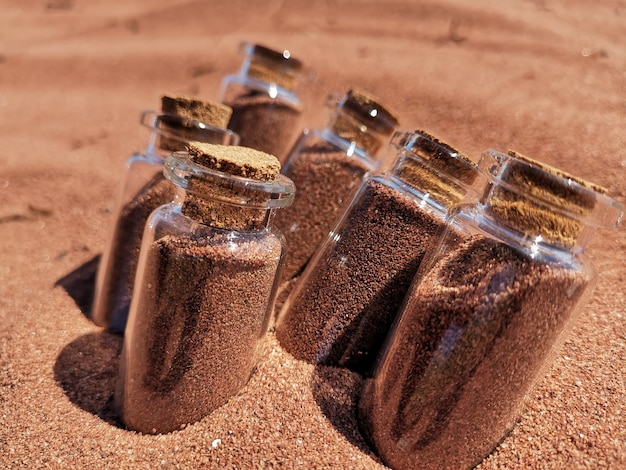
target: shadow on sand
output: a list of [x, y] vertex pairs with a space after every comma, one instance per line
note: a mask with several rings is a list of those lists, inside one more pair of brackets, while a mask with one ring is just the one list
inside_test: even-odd
[[100, 260], [99, 254], [73, 271], [56, 281], [55, 286], [61, 286], [74, 300], [78, 307], [85, 316], [91, 320], [91, 311], [94, 295], [96, 274]]
[[113, 400], [118, 370], [119, 359], [123, 342], [123, 337], [106, 331], [82, 335], [64, 347], [58, 356], [54, 366], [54, 377], [72, 403], [109, 423], [118, 427], [124, 427], [119, 423], [113, 404]]

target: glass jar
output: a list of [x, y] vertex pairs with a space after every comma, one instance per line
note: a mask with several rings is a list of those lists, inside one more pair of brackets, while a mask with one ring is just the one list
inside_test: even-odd
[[240, 145], [257, 149], [277, 156], [282, 163], [299, 127], [301, 115], [301, 103], [297, 93], [303, 63], [293, 57], [288, 50], [276, 51], [257, 44], [242, 43], [241, 49], [245, 56], [239, 73], [223, 77], [219, 100], [231, 107], [233, 112], [229, 125], [241, 138]]
[[[275, 297], [278, 276], [285, 250], [284, 238], [273, 226], [274, 211], [291, 203], [296, 188], [289, 179], [278, 173], [280, 166], [274, 157], [247, 148], [192, 144], [188, 153], [176, 153], [166, 160], [165, 175], [177, 188], [175, 201], [159, 208], [149, 218], [143, 239], [133, 298], [123, 347], [116, 393], [116, 403], [122, 420], [128, 428], [145, 433], [165, 433], [199, 420], [224, 403], [245, 385], [255, 368]], [[255, 157], [242, 166], [241, 155]], [[270, 174], [266, 170], [268, 161], [277, 170]]]
[[397, 132], [391, 141], [398, 151], [393, 167], [384, 174], [370, 173], [364, 180], [352, 201], [314, 256], [282, 308], [277, 319], [276, 334], [283, 347], [296, 357], [314, 363], [345, 367], [362, 374], [368, 374], [384, 338], [427, 248], [443, 225], [449, 208], [464, 199], [477, 196], [475, 187], [482, 187], [486, 179], [481, 173], [478, 166], [452, 148], [423, 132]]
[[597, 187], [512, 152], [508, 155], [487, 151], [497, 162], [491, 169], [493, 179], [477, 204], [460, 206], [452, 211], [440, 242], [429, 249], [388, 338], [372, 378], [366, 380], [359, 406], [359, 421], [363, 432], [386, 464], [398, 469], [428, 468], [469, 468], [477, 464], [505, 437], [516, 421], [525, 396], [550, 360], [572, 322], [575, 312], [590, 294], [596, 277], [592, 266], [585, 260], [584, 250], [597, 227], [616, 227], [622, 217], [622, 208]]
[[299, 275], [319, 244], [327, 235], [336, 219], [357, 190], [366, 172], [379, 169], [382, 164], [382, 157], [378, 157], [379, 150], [387, 144], [398, 123], [397, 119], [374, 98], [362, 91], [351, 89], [344, 96], [329, 96], [328, 104], [332, 109], [332, 115], [326, 127], [322, 130], [304, 131], [284, 164], [282, 172], [294, 182], [298, 190], [298, 195], [292, 206], [277, 215], [276, 224], [286, 237], [288, 249], [281, 282], [288, 282]]
[[98, 325], [119, 333], [124, 332], [128, 315], [141, 240], [146, 220], [154, 209], [173, 200], [175, 190], [163, 175], [164, 158], [173, 151], [184, 150], [188, 142], [195, 141], [234, 145], [238, 143], [238, 136], [230, 130], [177, 114], [169, 114], [177, 112], [209, 120], [206, 109], [221, 111], [222, 117], [215, 121], [216, 125], [226, 125], [231, 112], [224, 106], [218, 103], [205, 103], [190, 99], [177, 98], [175, 102], [187, 104], [187, 111], [175, 108], [169, 96], [163, 96], [163, 114], [145, 110], [141, 117], [141, 124], [151, 131], [148, 144], [144, 151], [132, 155], [126, 162], [120, 193], [113, 214], [113, 223], [98, 267], [94, 300], [92, 306], [91, 318]]

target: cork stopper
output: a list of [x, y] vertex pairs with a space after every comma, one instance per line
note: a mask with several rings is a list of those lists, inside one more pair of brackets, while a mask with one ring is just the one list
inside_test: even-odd
[[273, 180], [280, 173], [281, 165], [277, 158], [274, 156], [258, 150], [246, 147], [236, 146], [227, 146], [195, 142], [190, 144], [188, 150], [191, 160], [203, 166], [236, 176], [265, 181]]
[[477, 165], [464, 155], [443, 141], [424, 131], [416, 130], [415, 132], [401, 133], [396, 135], [393, 140], [394, 144], [404, 150], [397, 161], [394, 171], [395, 175], [405, 183], [424, 193], [446, 207], [450, 207], [459, 202], [465, 197], [469, 187], [473, 185], [479, 173]]
[[293, 91], [297, 88], [299, 76], [302, 66], [302, 62], [291, 56], [290, 50], [277, 51], [261, 45], [255, 44], [243, 44], [244, 48], [249, 57], [245, 67], [248, 75], [257, 80], [268, 83], [272, 83], [288, 90]]
[[[524, 155], [513, 150], [509, 150], [507, 154], [519, 162], [524, 162], [529, 164], [525, 170], [516, 171], [511, 171], [509, 178], [513, 180], [518, 176], [516, 181], [526, 187], [531, 188], [535, 187], [543, 196], [553, 197], [561, 203], [573, 202], [572, 207], [579, 206], [584, 206], [592, 208], [595, 204], [595, 197], [588, 195], [585, 196], [578, 191], [572, 190], [569, 182], [574, 182], [584, 188], [600, 194], [607, 194], [608, 190], [601, 186], [572, 175], [541, 162], [532, 159]], [[548, 191], [542, 188], [546, 186], [552, 188]], [[523, 178], [524, 175], [534, 175], [531, 177]], [[516, 167], [513, 164], [511, 168]], [[573, 198], [570, 202], [569, 198]]]
[[163, 113], [170, 114], [201, 122], [222, 129], [226, 129], [232, 114], [232, 110], [229, 106], [216, 102], [198, 100], [184, 95], [171, 95], [167, 94], [162, 96], [161, 101], [161, 109]]
[[351, 110], [358, 114], [364, 122], [377, 131], [384, 134], [389, 135], [393, 132], [398, 125], [398, 119], [386, 108], [381, 104], [380, 100], [367, 92], [356, 88], [350, 88], [347, 93], [343, 104], [344, 108]]
[[206, 172], [190, 178], [182, 208], [184, 214], [204, 224], [220, 228], [239, 229], [260, 229], [268, 224], [267, 192], [259, 190], [259, 185], [255, 186], [254, 182], [270, 184], [280, 176], [280, 163], [276, 157], [267, 153], [246, 147], [209, 144], [193, 142], [189, 145], [188, 152], [190, 161], [203, 168]]
[[181, 95], [163, 95], [161, 99], [161, 109], [162, 115], [159, 116], [159, 125], [162, 132], [159, 138], [158, 145], [162, 150], [170, 152], [185, 150], [187, 141], [194, 140], [223, 143], [223, 139], [227, 137], [225, 133], [232, 113], [232, 107], [216, 102], [207, 102]]
[[380, 103], [378, 99], [366, 92], [352, 87], [336, 106], [344, 112], [338, 114], [331, 126], [332, 131], [340, 137], [354, 143], [361, 149], [371, 155], [375, 155], [398, 125], [398, 119]]
[[540, 235], [543, 242], [556, 246], [571, 247], [575, 245], [579, 236], [585, 227], [584, 217], [592, 212], [597, 203], [597, 195], [607, 193], [606, 189], [529, 158], [515, 151], [510, 151], [506, 154], [512, 158], [505, 161], [498, 179], [506, 184], [494, 186], [486, 203], [486, 209], [498, 219], [500, 223], [534, 239]]

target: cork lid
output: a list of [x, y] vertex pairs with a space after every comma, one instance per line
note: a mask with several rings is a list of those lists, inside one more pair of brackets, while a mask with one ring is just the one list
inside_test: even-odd
[[601, 186], [570, 174], [539, 161], [530, 158], [520, 153], [510, 149], [506, 154], [514, 158], [516, 163], [512, 163], [503, 175], [503, 179], [514, 181], [532, 190], [548, 197], [555, 197], [566, 203], [569, 199], [575, 205], [587, 206], [589, 202], [584, 202], [590, 197], [583, 197], [580, 191], [573, 189], [571, 183], [574, 182], [582, 188], [586, 188], [593, 192], [604, 194], [608, 193], [607, 189]]
[[203, 101], [183, 95], [173, 95], [167, 94], [162, 96], [161, 101], [161, 109], [163, 113], [179, 116], [188, 119], [202, 122], [222, 129], [226, 129], [232, 114], [232, 109], [228, 106], [221, 103], [209, 101]]
[[392, 143], [399, 151], [393, 171], [395, 175], [405, 183], [423, 193], [427, 194], [441, 204], [448, 207], [461, 201], [469, 192], [476, 193], [474, 186], [477, 182], [478, 177], [481, 173], [478, 166], [467, 157], [440, 139], [422, 130], [417, 130], [413, 132], [397, 132], [392, 139]]
[[296, 71], [300, 71], [304, 64], [299, 60], [293, 57], [292, 56], [289, 50], [278, 51], [259, 44], [247, 44], [246, 47], [248, 53], [257, 57], [282, 66], [287, 66]]
[[333, 109], [334, 113], [328, 127], [331, 132], [345, 141], [349, 142], [351, 146], [356, 146], [356, 154], [362, 157], [375, 156], [382, 147], [388, 143], [388, 139], [398, 125], [398, 119], [375, 98], [366, 92], [352, 87], [343, 95], [332, 94], [328, 98], [326, 104], [329, 108]]
[[263, 82], [277, 85], [289, 91], [294, 91], [297, 87], [299, 80], [299, 74], [303, 67], [302, 62], [292, 56], [290, 51], [286, 49], [279, 51], [257, 44], [243, 43], [240, 48], [245, 52], [247, 56], [243, 66], [243, 71], [256, 80]]
[[365, 91], [357, 88], [350, 88], [342, 101], [339, 105], [344, 108], [354, 113], [357, 118], [365, 123], [379, 132], [390, 135], [398, 125], [398, 119], [388, 109], [383, 106], [377, 98]]
[[188, 149], [191, 160], [198, 164], [211, 169], [237, 176], [264, 181], [273, 181], [280, 172], [281, 166], [279, 160], [274, 156], [258, 150], [246, 147], [236, 146], [227, 146], [195, 142], [189, 145]]
[[164, 172], [167, 178], [185, 191], [182, 201], [181, 210], [183, 214], [203, 224], [224, 229], [243, 230], [257, 230], [267, 226], [272, 219], [271, 214], [273, 209], [285, 207], [292, 203], [296, 187], [291, 180], [280, 173], [280, 164], [275, 156], [246, 147], [196, 143], [191, 143], [187, 152], [176, 152], [166, 160]]
[[587, 226], [608, 223], [618, 224], [621, 217], [621, 209], [616, 203], [606, 196], [607, 189], [511, 150], [506, 155], [491, 151], [500, 163], [493, 186], [486, 194], [485, 209], [497, 218], [500, 224], [507, 226], [533, 239], [539, 238], [543, 243], [570, 248], [577, 245], [579, 238]]
[[422, 137], [412, 143], [411, 150], [413, 153], [427, 160], [431, 167], [448, 175], [466, 184], [472, 184], [476, 178], [478, 173], [476, 165], [465, 155], [444, 141], [423, 130], [416, 130], [414, 133]]

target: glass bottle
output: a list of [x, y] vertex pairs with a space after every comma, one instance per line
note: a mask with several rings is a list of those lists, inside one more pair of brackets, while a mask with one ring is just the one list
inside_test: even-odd
[[116, 394], [116, 402], [122, 420], [128, 428], [145, 433], [165, 433], [201, 419], [240, 391], [254, 371], [275, 298], [277, 279], [284, 255], [284, 238], [273, 225], [274, 211], [291, 203], [295, 189], [291, 181], [279, 172], [280, 166], [276, 158], [252, 149], [193, 143], [188, 153], [178, 152], [166, 160], [165, 175], [177, 188], [175, 201], [154, 211], [147, 223], [142, 245], [133, 298], [123, 348]]
[[183, 150], [189, 142], [196, 141], [235, 145], [238, 141], [238, 135], [226, 129], [231, 109], [219, 103], [204, 102], [186, 97], [166, 95], [162, 97], [162, 112], [144, 111], [140, 123], [150, 130], [150, 137], [146, 148], [141, 152], [134, 154], [127, 160], [122, 180], [121, 190], [113, 214], [113, 222], [97, 272], [95, 293], [91, 315], [92, 320], [98, 325], [119, 333], [124, 333], [130, 304], [137, 261], [145, 223], [150, 213], [158, 207], [171, 201], [174, 195], [173, 186], [163, 177], [163, 165], [165, 157], [174, 151]]
[[449, 208], [462, 200], [477, 195], [474, 186], [481, 187], [486, 178], [481, 173], [478, 166], [449, 146], [421, 131], [396, 133], [391, 142], [399, 150], [392, 168], [384, 173], [370, 173], [364, 180], [352, 201], [314, 256], [282, 308], [277, 319], [276, 334], [283, 347], [296, 357], [314, 363], [345, 367], [362, 374], [368, 374], [383, 340], [427, 248], [443, 225]]
[[397, 118], [374, 98], [361, 90], [350, 89], [344, 96], [330, 96], [328, 104], [332, 109], [332, 115], [326, 127], [322, 130], [304, 131], [284, 164], [282, 172], [294, 182], [298, 191], [294, 204], [277, 215], [276, 224], [286, 237], [288, 249], [281, 282], [286, 282], [296, 278], [302, 271], [318, 245], [327, 235], [336, 219], [355, 193], [367, 172], [381, 168], [383, 158], [379, 156], [379, 150], [387, 144], [398, 123]]
[[574, 313], [590, 295], [597, 275], [583, 253], [596, 228], [616, 227], [622, 216], [622, 208], [598, 187], [512, 152], [507, 155], [488, 150], [497, 163], [491, 169], [493, 179], [477, 204], [460, 206], [452, 211], [440, 242], [429, 250], [388, 338], [372, 378], [366, 380], [359, 406], [359, 419], [362, 430], [386, 464], [398, 469], [423, 469], [469, 468], [477, 464], [505, 437], [516, 421], [525, 395], [547, 365], [575, 317]]
[[240, 145], [257, 149], [277, 156], [282, 163], [299, 127], [302, 108], [297, 90], [303, 65], [300, 61], [293, 57], [288, 50], [276, 51], [257, 44], [243, 43], [240, 48], [245, 55], [240, 71], [236, 74], [223, 77], [219, 100], [234, 110], [228, 127], [240, 135]]

